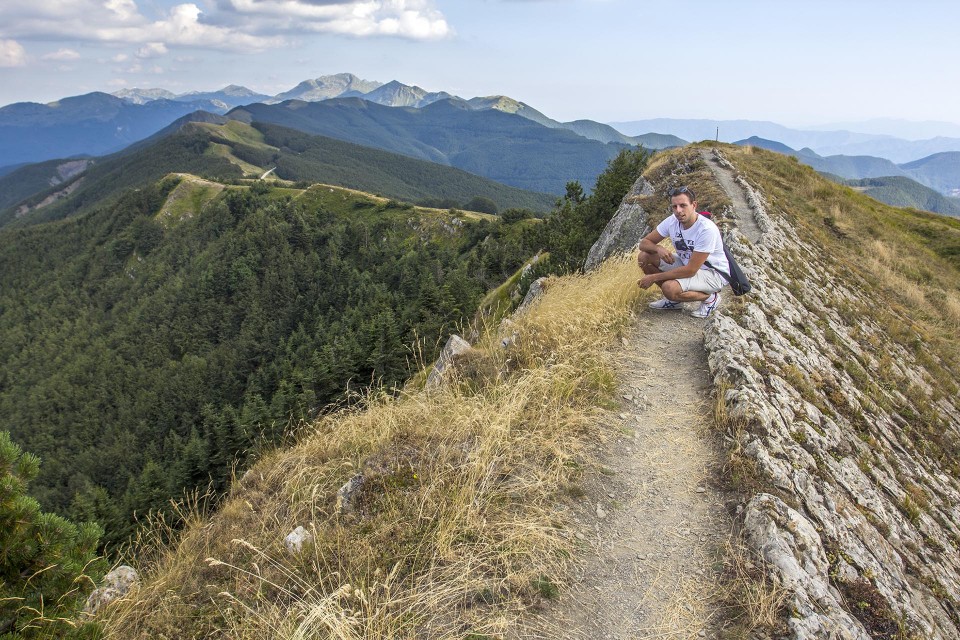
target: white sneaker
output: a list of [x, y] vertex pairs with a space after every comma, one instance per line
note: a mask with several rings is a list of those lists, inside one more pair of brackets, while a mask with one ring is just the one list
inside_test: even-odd
[[649, 308], [660, 310], [678, 310], [682, 309], [682, 303], [678, 302], [671, 301], [665, 298], [660, 300], [649, 304]]
[[691, 316], [698, 318], [706, 318], [714, 311], [719, 304], [720, 300], [719, 292], [715, 292], [700, 304], [699, 308], [695, 311], [691, 312]]

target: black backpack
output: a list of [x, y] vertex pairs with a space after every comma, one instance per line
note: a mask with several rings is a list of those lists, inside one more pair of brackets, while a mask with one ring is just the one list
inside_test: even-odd
[[[725, 255], [729, 265], [730, 273], [728, 274], [716, 268], [707, 261], [705, 263], [707, 267], [714, 270], [726, 280], [730, 286], [732, 291], [735, 296], [741, 296], [751, 291], [752, 286], [747, 277], [737, 263], [724, 242], [723, 246]], [[699, 212], [702, 216], [712, 220], [712, 215], [709, 211]]]

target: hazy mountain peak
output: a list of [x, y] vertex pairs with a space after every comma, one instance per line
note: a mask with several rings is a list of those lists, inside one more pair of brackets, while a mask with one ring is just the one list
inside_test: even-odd
[[248, 88], [240, 85], [230, 84], [216, 91], [211, 92], [207, 91], [192, 91], [180, 94], [176, 97], [180, 99], [187, 98], [191, 98], [195, 96], [202, 96], [223, 95], [233, 97], [258, 97], [263, 95]]
[[485, 110], [490, 109], [521, 116], [545, 126], [552, 128], [560, 128], [560, 123], [550, 118], [527, 104], [504, 95], [492, 95], [494, 96], [476, 97], [467, 101], [471, 108], [478, 110]]
[[365, 94], [382, 86], [381, 82], [364, 80], [350, 73], [333, 74], [303, 81], [291, 90], [276, 95], [275, 100], [282, 101], [296, 98], [307, 101], [317, 101], [335, 97], [349, 91]]
[[493, 95], [495, 96], [476, 97], [467, 101], [473, 108], [480, 109], [494, 109], [509, 113], [517, 113], [523, 109], [526, 105], [514, 99], [504, 95]]
[[147, 102], [159, 99], [173, 99], [177, 96], [170, 91], [160, 88], [150, 88], [146, 89], [136, 88], [130, 89], [123, 89], [112, 93], [113, 96], [126, 100], [135, 104], [143, 104]]
[[240, 85], [231, 84], [222, 88], [219, 92], [230, 96], [243, 97], [258, 95], [258, 93], [244, 86]]
[[412, 86], [393, 80], [360, 97], [366, 100], [387, 106], [398, 107], [423, 107], [438, 101], [456, 98], [451, 94], [444, 92], [428, 92], [424, 89], [416, 85]]

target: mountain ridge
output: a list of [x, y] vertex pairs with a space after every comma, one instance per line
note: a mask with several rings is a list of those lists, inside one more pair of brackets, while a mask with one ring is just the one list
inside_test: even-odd
[[[6, 133], [6, 146], [0, 140], [0, 167], [79, 155], [102, 155], [152, 135], [186, 113], [198, 109], [221, 115], [230, 109], [258, 103], [277, 104], [291, 99], [312, 102], [334, 99], [361, 98], [385, 106], [422, 108], [439, 101], [461, 99], [446, 92], [427, 92], [422, 88], [393, 81], [386, 84], [361, 79], [352, 74], [345, 73], [303, 81], [294, 88], [271, 97], [238, 85], [229, 85], [217, 91], [207, 92], [195, 91], [177, 95], [161, 88], [121, 90], [112, 95], [99, 92], [67, 98], [45, 105], [34, 103], [19, 103], [0, 108], [0, 133]], [[650, 150], [683, 144], [678, 138], [656, 134], [633, 137], [624, 136], [608, 126], [590, 121], [563, 123], [552, 120], [531, 107], [505, 96], [491, 96], [462, 102], [475, 110], [494, 110], [517, 114], [550, 128], [569, 130], [589, 139], [632, 145], [641, 144]]]
[[358, 98], [336, 98], [318, 102], [290, 101], [274, 105], [254, 104], [232, 110], [227, 116], [247, 122], [267, 122], [319, 135], [323, 135], [452, 166], [512, 186], [535, 191], [563, 194], [567, 181], [576, 180], [583, 184], [592, 184], [605, 166], [625, 145], [607, 144], [585, 138], [565, 130], [544, 127], [522, 116], [492, 110], [476, 111], [460, 99], [439, 100], [421, 108], [384, 106]]
[[[500, 209], [521, 208], [543, 212], [552, 207], [556, 196], [524, 191], [456, 169], [342, 141], [314, 136], [268, 124], [257, 124], [258, 129], [228, 118], [198, 112], [188, 115], [156, 136], [110, 156], [90, 160], [88, 166], [51, 186], [48, 182], [70, 162], [56, 160], [21, 168], [0, 179], [0, 227], [10, 223], [31, 224], [71, 216], [103, 205], [114, 198], [116, 191], [142, 187], [172, 172], [199, 174], [221, 179], [256, 178], [272, 167], [280, 178], [295, 182], [306, 180], [380, 193], [404, 201], [434, 200], [451, 202], [450, 206], [461, 207], [472, 198], [486, 198]], [[68, 192], [63, 190], [78, 180], [86, 181]]]
[[916, 188], [903, 189], [907, 183], [894, 181], [870, 185], [884, 190], [873, 189], [873, 194], [883, 201], [895, 205], [904, 206], [911, 202], [915, 206], [922, 202], [935, 207], [934, 212], [955, 215], [953, 203], [945, 196], [960, 194], [960, 152], [946, 152], [908, 163], [897, 165], [885, 159], [871, 156], [822, 156], [808, 149], [797, 151], [780, 142], [754, 137], [732, 143], [742, 146], [754, 146], [797, 157], [800, 161], [825, 174], [834, 175], [846, 180], [861, 181], [872, 179], [900, 177], [909, 179], [917, 183], [917, 187], [932, 190], [931, 194], [920, 194]]

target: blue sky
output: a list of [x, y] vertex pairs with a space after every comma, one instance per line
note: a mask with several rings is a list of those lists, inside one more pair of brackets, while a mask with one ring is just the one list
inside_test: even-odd
[[289, 89], [304, 79], [348, 71], [369, 80], [398, 80], [430, 90], [446, 90], [465, 98], [502, 93], [523, 101], [559, 120], [586, 118], [607, 122], [660, 117], [771, 120], [792, 126], [883, 118], [960, 122], [960, 86], [953, 74], [960, 61], [960, 40], [949, 34], [960, 18], [960, 3], [941, 1], [888, 1], [630, 0], [31, 0], [0, 5], [0, 105], [21, 101], [44, 102], [97, 90], [160, 87], [177, 92], [217, 89], [233, 82], [269, 94]]

